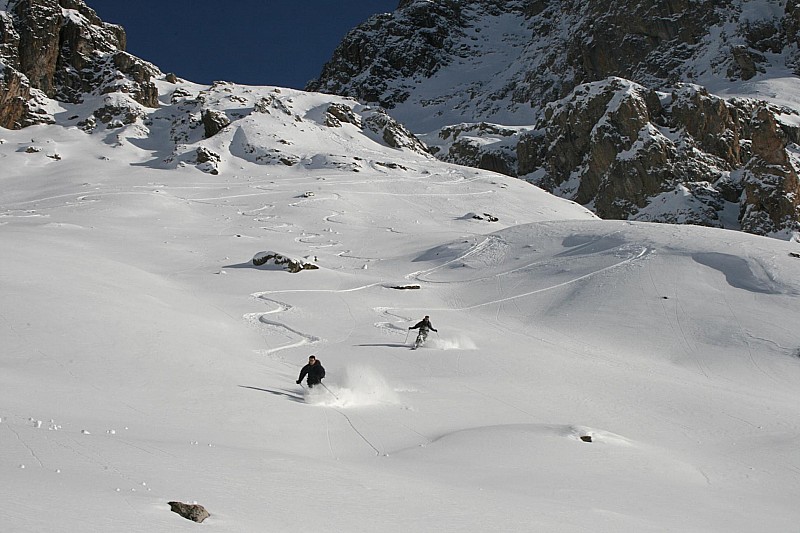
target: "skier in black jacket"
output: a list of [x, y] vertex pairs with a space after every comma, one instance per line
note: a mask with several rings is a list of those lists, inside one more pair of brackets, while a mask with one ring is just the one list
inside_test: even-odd
[[299, 377], [296, 383], [299, 384], [307, 374], [307, 383], [309, 388], [313, 388], [314, 385], [321, 384], [321, 380], [325, 377], [325, 369], [313, 354], [309, 358], [308, 363], [301, 369]]
[[415, 329], [419, 329], [419, 333], [416, 339], [414, 344], [414, 348], [418, 347], [425, 343], [429, 330], [439, 333], [431, 324], [430, 319], [427, 314], [423, 319], [413, 326], [408, 328], [410, 330]]

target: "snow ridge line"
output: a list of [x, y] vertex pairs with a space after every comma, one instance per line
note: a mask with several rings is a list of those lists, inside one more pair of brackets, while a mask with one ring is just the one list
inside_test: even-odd
[[463, 260], [468, 257], [477, 253], [487, 247], [490, 241], [499, 237], [495, 236], [489, 236], [484, 238], [481, 242], [477, 243], [464, 253], [446, 262], [426, 270], [415, 271], [406, 275], [404, 279], [414, 279], [427, 282], [428, 281], [421, 277], [443, 268], [452, 263]]
[[495, 304], [509, 301], [544, 292], [571, 284], [591, 277], [627, 264], [640, 259], [653, 251], [648, 247], [644, 247], [637, 254], [622, 261], [606, 267], [558, 284], [528, 292], [495, 300], [458, 308], [453, 307], [432, 309], [428, 308], [404, 308], [407, 310], [415, 310], [424, 309], [432, 311], [464, 311]]

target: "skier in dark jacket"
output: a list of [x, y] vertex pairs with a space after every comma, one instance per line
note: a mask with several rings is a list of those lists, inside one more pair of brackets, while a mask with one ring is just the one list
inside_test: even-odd
[[425, 343], [429, 330], [439, 333], [431, 324], [430, 319], [427, 314], [423, 319], [413, 326], [408, 328], [410, 330], [415, 329], [419, 329], [419, 333], [415, 341], [414, 348], [418, 347]]
[[315, 356], [311, 355], [309, 358], [308, 363], [301, 369], [299, 377], [296, 383], [299, 384], [307, 374], [307, 383], [309, 388], [313, 388], [314, 385], [321, 384], [321, 380], [325, 377], [325, 370], [319, 361], [317, 361]]

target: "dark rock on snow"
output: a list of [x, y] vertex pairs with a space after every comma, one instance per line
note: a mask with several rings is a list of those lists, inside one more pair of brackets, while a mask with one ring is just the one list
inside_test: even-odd
[[201, 523], [211, 515], [202, 505], [196, 504], [188, 504], [176, 501], [172, 501], [167, 503], [169, 504], [172, 512], [174, 512], [187, 519], [199, 523]]

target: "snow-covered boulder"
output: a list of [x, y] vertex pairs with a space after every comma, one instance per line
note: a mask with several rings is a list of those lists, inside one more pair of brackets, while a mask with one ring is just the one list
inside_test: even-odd
[[215, 135], [224, 128], [230, 125], [231, 121], [223, 112], [207, 109], [202, 113], [202, 120], [204, 128], [205, 137], [209, 138]]
[[305, 270], [311, 270], [319, 268], [311, 258], [294, 258], [272, 251], [264, 251], [258, 253], [253, 257], [252, 261], [255, 266], [259, 266], [272, 265], [280, 267], [292, 273], [296, 273]]

